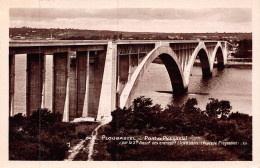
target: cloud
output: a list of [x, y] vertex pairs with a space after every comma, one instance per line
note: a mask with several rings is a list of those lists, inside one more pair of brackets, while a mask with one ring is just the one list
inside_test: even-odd
[[[176, 26], [181, 29], [179, 31], [189, 28], [191, 32], [205, 30], [205, 28], [198, 26], [205, 26], [209, 28], [207, 32], [214, 31], [218, 31], [226, 28], [227, 32], [231, 26], [233, 29], [235, 25], [240, 24], [247, 31], [251, 31], [251, 19], [252, 21], [251, 9], [243, 8], [245, 9], [233, 8], [200, 8], [196, 9], [154, 8], [122, 8], [114, 9], [116, 8], [104, 9], [94, 9], [78, 8], [80, 9], [46, 8], [35, 9], [29, 8], [14, 8], [10, 10], [10, 18], [11, 26], [19, 26], [19, 24], [33, 25], [36, 27], [61, 27], [76, 28], [85, 28], [89, 29], [93, 28], [98, 29], [121, 30], [128, 31], [139, 31], [135, 28], [143, 27], [142, 31], [150, 30], [152, 26], [159, 28], [157, 31], [175, 30]], [[108, 24], [116, 24], [119, 23], [119, 25], [105, 25]], [[223, 28], [218, 25], [227, 25]], [[194, 25], [200, 25], [196, 26], [196, 30], [194, 30]], [[232, 31], [236, 31], [241, 28], [237, 28]], [[159, 26], [162, 24], [169, 27]]]
[[243, 9], [233, 8], [217, 9], [219, 8], [213, 9], [178, 9], [168, 8], [164, 9], [160, 8], [153, 9], [149, 8], [130, 8], [108, 9], [73, 9], [75, 8], [70, 9], [54, 8], [53, 9], [49, 8], [38, 8], [40, 9], [32, 8], [14, 8], [10, 10], [10, 15], [12, 19], [22, 18], [26, 18], [32, 20], [36, 20], [41, 19], [48, 20], [60, 18], [66, 18], [70, 19], [81, 18], [95, 18], [118, 19], [126, 19], [149, 20], [174, 20], [178, 19], [191, 20], [202, 19], [208, 17], [213, 17], [220, 14], [220, 19], [225, 21], [236, 22], [242, 22], [251, 20], [251, 9]]
[[32, 8], [12, 8], [14, 9], [10, 9], [10, 15], [11, 19], [20, 19], [25, 18], [31, 20], [40, 20], [38, 19], [47, 20], [53, 20], [61, 18], [73, 19], [82, 18], [108, 18], [106, 19], [116, 18], [116, 10], [114, 9], [80, 9], [82, 8], [76, 9], [72, 8], [72, 9], [52, 8], [38, 8], [40, 9]]
[[248, 22], [252, 22], [252, 10], [248, 8], [243, 8], [245, 9], [226, 9], [225, 11], [222, 9], [217, 12], [221, 13], [221, 15], [219, 19], [220, 21], [229, 22], [239, 23]]

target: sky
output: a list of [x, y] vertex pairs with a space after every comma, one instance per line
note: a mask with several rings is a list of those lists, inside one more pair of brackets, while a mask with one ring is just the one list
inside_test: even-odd
[[185, 33], [194, 32], [198, 33], [203, 32], [252, 32], [252, 9], [248, 8], [198, 8], [194, 9], [168, 8], [116, 8], [98, 9], [90, 8], [92, 9], [82, 8], [77, 9], [73, 8], [72, 9], [56, 8], [58, 9], [50, 8], [11, 8], [9, 12], [10, 14], [10, 27], [24, 27], [22, 26], [41, 28], [73, 28], [78, 29], [101, 30], [129, 31], [132, 32], [162, 32]]

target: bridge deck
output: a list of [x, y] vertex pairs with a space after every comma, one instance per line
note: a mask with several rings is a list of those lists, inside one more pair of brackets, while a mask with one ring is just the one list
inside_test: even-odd
[[[24, 40], [11, 40], [9, 43], [9, 47], [29, 47], [48, 46], [74, 46], [93, 45], [107, 45], [107, 44], [109, 40], [51, 40], [53, 41], [41, 40], [30, 41]], [[200, 41], [198, 40], [115, 40], [114, 42], [118, 44], [154, 44], [158, 42], [177, 43], [197, 43]], [[217, 42], [219, 41], [211, 40], [202, 40], [205, 42]]]

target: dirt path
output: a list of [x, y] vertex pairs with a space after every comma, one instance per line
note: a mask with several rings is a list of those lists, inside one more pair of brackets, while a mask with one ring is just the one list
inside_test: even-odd
[[87, 129], [87, 135], [89, 135], [85, 137], [85, 139], [80, 140], [78, 143], [70, 148], [67, 154], [66, 160], [72, 161], [73, 160], [84, 160], [91, 161], [93, 160], [92, 155], [93, 155], [96, 138], [98, 135], [98, 129], [102, 126], [107, 124], [113, 119], [110, 117], [106, 117], [101, 120], [95, 128], [91, 133], [91, 135], [89, 134], [89, 128], [85, 128]]

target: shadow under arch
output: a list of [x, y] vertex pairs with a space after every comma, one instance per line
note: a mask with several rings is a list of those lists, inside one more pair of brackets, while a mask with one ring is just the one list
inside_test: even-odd
[[163, 53], [163, 54], [158, 55], [158, 56], [162, 61], [166, 68], [171, 81], [171, 82], [173, 93], [174, 94], [178, 95], [183, 93], [187, 91], [187, 90], [184, 86], [183, 80], [180, 69], [179, 68], [175, 60], [168, 54]]
[[219, 46], [217, 49], [216, 55], [215, 56], [215, 60], [213, 61], [217, 60], [217, 68], [219, 69], [223, 69], [224, 67], [224, 55], [221, 47]]
[[196, 57], [199, 57], [200, 63], [201, 65], [203, 78], [207, 78], [212, 77], [212, 73], [210, 69], [210, 60], [206, 51], [204, 48], [201, 48], [198, 53]]

